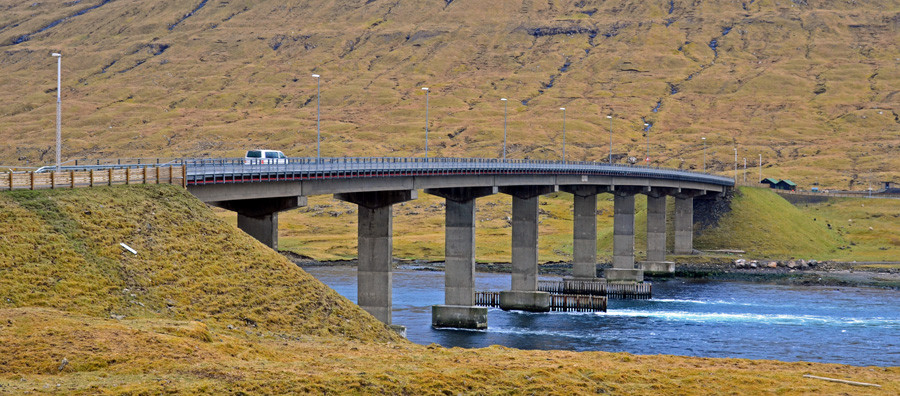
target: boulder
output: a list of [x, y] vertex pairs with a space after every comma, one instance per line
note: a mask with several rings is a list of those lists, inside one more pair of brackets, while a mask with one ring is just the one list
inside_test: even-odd
[[770, 261], [766, 266], [769, 268], [776, 268], [778, 267], [778, 263], [774, 261]]
[[793, 260], [791, 260], [787, 262], [786, 266], [790, 269], [794, 269], [798, 267], [799, 266], [797, 262]]
[[734, 261], [734, 266], [737, 268], [744, 268], [746, 264], [746, 260], [742, 259], [738, 259]]

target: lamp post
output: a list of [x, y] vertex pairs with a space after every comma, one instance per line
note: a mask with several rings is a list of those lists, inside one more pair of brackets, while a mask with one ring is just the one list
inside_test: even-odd
[[507, 159], [506, 158], [507, 144], [507, 117], [508, 99], [504, 98], [499, 99], [504, 102], [504, 129], [503, 152], [503, 160]]
[[312, 77], [317, 80], [317, 162], [319, 162], [321, 158], [320, 145], [320, 75], [316, 74], [312, 74]]
[[734, 177], [735, 183], [737, 180], [737, 149], [738, 148], [734, 147]]
[[566, 107], [562, 107], [559, 109], [563, 111], [563, 130], [562, 151], [562, 157], [564, 163], [566, 159], [566, 132], [565, 128], [566, 116]]
[[706, 172], [707, 166], [707, 161], [706, 142], [706, 138], [704, 137], [702, 137], [703, 144], [704, 150], [704, 156], [703, 167], [703, 171]]
[[429, 92], [429, 88], [423, 86], [422, 90], [425, 91], [426, 97], [426, 105], [425, 128], [425, 157], [427, 160], [428, 156], [428, 107], [429, 103], [428, 100]]
[[610, 130], [609, 128], [610, 135], [609, 133], [610, 139], [610, 146], [609, 157], [608, 161], [611, 166], [612, 162], [612, 119], [612, 115], [608, 115], [606, 116], [610, 121]]
[[759, 179], [760, 183], [762, 182], [761, 171], [761, 154], [759, 154]]
[[57, 58], [58, 62], [58, 76], [57, 99], [56, 126], [56, 171], [60, 172], [61, 152], [61, 53], [52, 53], [52, 56]]
[[650, 135], [649, 126], [651, 126], [647, 123], [644, 123], [645, 131], [647, 135], [647, 150], [646, 163], [648, 167], [650, 164]]

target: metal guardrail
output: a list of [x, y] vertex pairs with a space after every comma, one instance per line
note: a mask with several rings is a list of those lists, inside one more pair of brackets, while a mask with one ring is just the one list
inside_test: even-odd
[[173, 164], [187, 166], [187, 185], [217, 184], [350, 178], [458, 175], [589, 175], [646, 178], [696, 182], [733, 187], [734, 179], [691, 171], [635, 165], [614, 165], [592, 162], [529, 160], [513, 160], [462, 158], [346, 157], [342, 158], [288, 158], [282, 163], [263, 164], [239, 158], [203, 159], [184, 159], [174, 160]]

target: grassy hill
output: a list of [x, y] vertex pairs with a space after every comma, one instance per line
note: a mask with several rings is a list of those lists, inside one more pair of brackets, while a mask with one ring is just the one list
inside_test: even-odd
[[598, 161], [607, 158], [610, 127], [616, 160], [646, 156], [648, 132], [652, 164], [702, 170], [704, 153], [701, 137], [707, 137], [708, 169], [728, 175], [733, 166], [734, 149], [753, 166], [762, 154], [763, 177], [789, 178], [805, 186], [817, 181], [825, 188], [859, 188], [900, 176], [900, 117], [898, 113], [900, 4], [895, 1], [678, 1], [592, 0], [491, 2], [354, 0], [290, 2], [260, 1], [129, 2], [102, 0], [79, 2], [53, 0], [35, 3], [0, 1], [0, 135], [0, 164], [44, 164], [52, 161], [56, 83], [53, 51], [63, 52], [64, 157], [238, 156], [248, 147], [274, 147], [294, 156], [314, 156], [316, 84], [310, 73], [322, 74], [323, 155], [330, 156], [403, 156], [424, 154], [424, 86], [431, 87], [430, 136], [432, 156], [499, 157], [503, 131], [502, 97], [508, 97], [510, 158], [560, 158], [563, 107], [567, 107], [567, 158]]
[[[856, 367], [831, 364], [631, 355], [626, 353], [547, 351], [520, 351], [497, 346], [478, 350], [417, 345], [403, 341], [367, 314], [267, 248], [227, 224], [184, 191], [174, 186], [118, 186], [87, 189], [0, 193], [0, 393], [105, 394], [297, 394], [314, 393], [335, 394], [558, 393], [562, 394], [735, 393], [833, 394], [860, 391], [847, 385], [802, 378], [808, 374], [881, 384], [872, 394], [900, 393], [900, 367]], [[123, 241], [139, 253], [135, 256], [117, 245]]]

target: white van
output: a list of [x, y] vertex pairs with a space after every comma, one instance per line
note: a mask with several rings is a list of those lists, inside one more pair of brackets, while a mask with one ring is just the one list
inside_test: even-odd
[[287, 164], [289, 159], [280, 151], [274, 150], [247, 150], [244, 160], [244, 164]]

